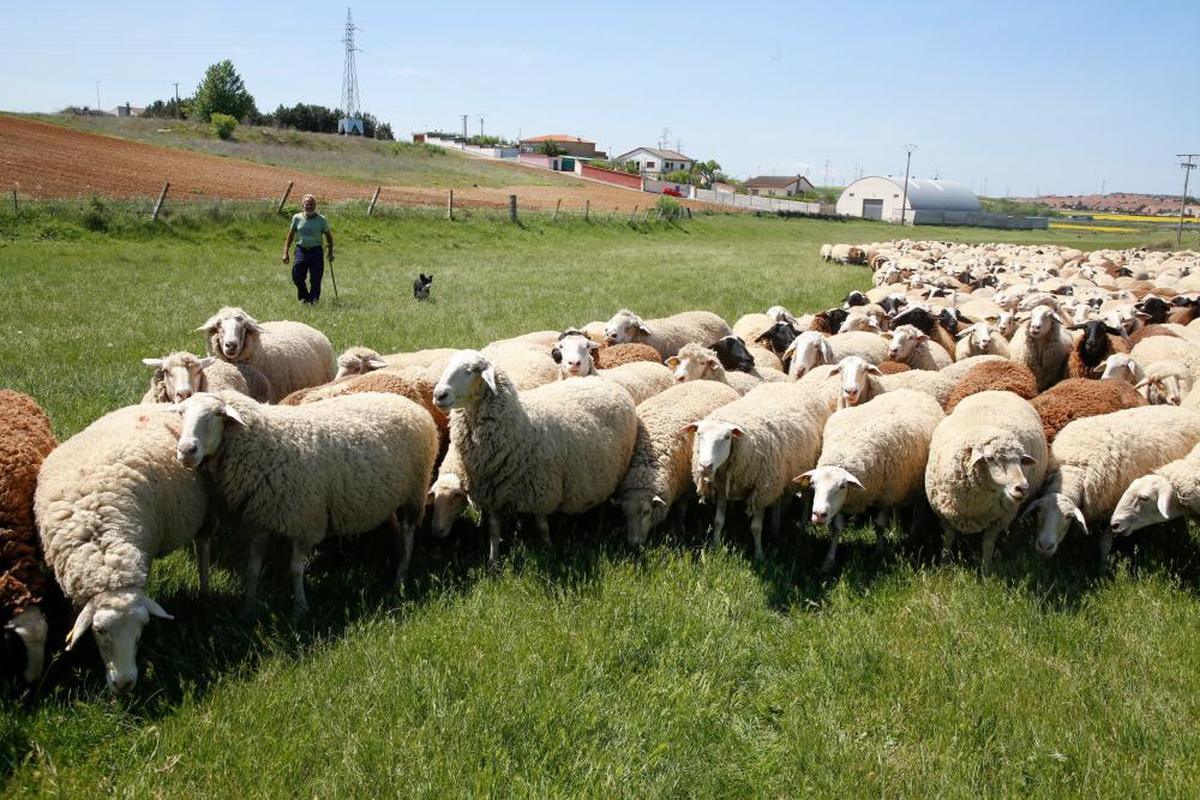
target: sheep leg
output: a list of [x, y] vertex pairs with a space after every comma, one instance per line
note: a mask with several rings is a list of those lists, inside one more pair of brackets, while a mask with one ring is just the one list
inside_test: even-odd
[[244, 609], [247, 613], [253, 609], [265, 551], [268, 540], [267, 534], [259, 534], [253, 536], [250, 543], [245, 579], [245, 586]]
[[712, 524], [712, 545], [715, 549], [720, 546], [722, 533], [725, 520], [727, 502], [725, 497], [721, 496], [716, 499], [714, 518]]
[[682, 535], [685, 529], [688, 507], [688, 501], [685, 499], [680, 499], [671, 510], [671, 520], [670, 525], [673, 531], [677, 535]]
[[956, 539], [956, 531], [949, 527], [943, 524], [942, 529], [942, 559], [949, 559], [953, 553], [953, 549]]
[[983, 575], [990, 575], [995, 548], [999, 534], [1004, 526], [993, 526], [984, 531], [982, 537], [981, 562], [981, 571]]
[[762, 543], [762, 531], [765, 513], [765, 509], [759, 508], [754, 513], [751, 518], [751, 532], [754, 544], [754, 558], [755, 562], [761, 562], [765, 559]]
[[201, 594], [207, 594], [209, 589], [211, 566], [211, 545], [212, 537], [216, 530], [218, 522], [215, 514], [207, 513], [200, 531], [195, 541], [199, 578], [199, 586]]
[[488, 512], [489, 545], [488, 554], [488, 561], [490, 565], [494, 565], [498, 563], [501, 534], [501, 515], [497, 512]]
[[406, 519], [402, 522], [398, 519], [398, 515], [394, 513], [389, 517], [388, 524], [392, 530], [400, 549], [400, 559], [394, 581], [394, 587], [398, 588], [403, 586], [406, 581], [414, 544], [415, 536], [414, 526]]
[[888, 525], [891, 519], [891, 509], [879, 509], [873, 517], [873, 523], [875, 535], [875, 550], [877, 555], [881, 555], [884, 553], [886, 544], [886, 533]]
[[829, 530], [831, 541], [825, 558], [820, 568], [822, 572], [827, 573], [831, 572], [834, 568], [836, 563], [836, 555], [840, 539], [840, 535], [845, 525], [845, 517], [841, 514], [836, 514], [829, 524]]
[[772, 506], [771, 511], [770, 531], [774, 538], [778, 538], [780, 534], [783, 514], [784, 506], [788, 501], [789, 496], [785, 494]]
[[548, 515], [538, 514], [533, 516], [542, 546], [548, 549], [552, 548], [552, 542], [550, 534]]
[[293, 585], [294, 611], [297, 616], [307, 613], [308, 607], [304, 584], [304, 576], [308, 560], [310, 548], [306, 545], [298, 541], [293, 541], [291, 557], [289, 567]]

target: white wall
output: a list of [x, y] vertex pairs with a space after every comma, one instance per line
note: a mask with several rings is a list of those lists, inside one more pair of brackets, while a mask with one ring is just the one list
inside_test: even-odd
[[882, 210], [882, 220], [899, 219], [903, 196], [901, 187], [884, 178], [876, 177], [869, 177], [858, 180], [847, 186], [837, 201], [836, 208], [838, 215], [861, 217], [863, 213], [863, 199], [878, 199], [883, 201]]

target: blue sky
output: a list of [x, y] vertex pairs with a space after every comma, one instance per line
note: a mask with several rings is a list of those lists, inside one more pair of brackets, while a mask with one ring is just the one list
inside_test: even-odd
[[[363, 106], [402, 133], [430, 128], [455, 129], [466, 112], [476, 133], [482, 113], [485, 132], [505, 134], [575, 133], [617, 152], [658, 142], [665, 127], [693, 158], [715, 158], [733, 175], [805, 173], [816, 183], [843, 183], [858, 174], [903, 173], [903, 144], [914, 142], [913, 174], [957, 179], [993, 196], [1107, 191], [1180, 192], [1182, 173], [1173, 154], [1200, 150], [1200, 21], [1193, 2], [846, 2], [729, 2], [568, 4], [525, 1], [517, 4], [473, 3], [354, 2], [359, 34], [358, 68]], [[5, 47], [0, 50], [0, 110], [51, 111], [69, 104], [95, 105], [97, 79], [103, 108], [169, 96], [176, 80], [189, 95], [210, 62], [232, 58], [261, 109], [302, 101], [336, 106], [340, 98], [345, 4], [208, 2], [187, 4], [112, 2], [5, 4]]]

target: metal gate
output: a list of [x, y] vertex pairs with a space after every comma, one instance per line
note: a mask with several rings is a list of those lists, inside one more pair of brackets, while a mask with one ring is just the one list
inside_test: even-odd
[[883, 199], [864, 199], [862, 202], [862, 217], [865, 219], [880, 221], [882, 220]]

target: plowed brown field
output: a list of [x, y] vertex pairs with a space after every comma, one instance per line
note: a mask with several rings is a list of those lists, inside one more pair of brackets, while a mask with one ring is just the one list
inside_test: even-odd
[[[245, 161], [86, 133], [28, 119], [0, 115], [0, 189], [7, 191], [14, 187], [23, 195], [41, 199], [71, 198], [92, 195], [121, 199], [156, 196], [165, 179], [171, 182], [170, 196], [175, 201], [211, 199], [251, 200], [277, 197], [289, 181], [294, 181], [293, 199], [309, 192], [324, 200], [368, 199], [374, 186]], [[498, 208], [506, 207], [509, 195], [516, 194], [520, 208], [553, 209], [561, 198], [564, 211], [579, 211], [587, 200], [594, 214], [652, 205], [657, 196], [601, 184], [567, 185], [557, 186], [528, 186], [454, 189], [455, 205]], [[384, 185], [380, 202], [408, 205], [437, 205], [446, 203], [447, 190], [412, 186]]]

